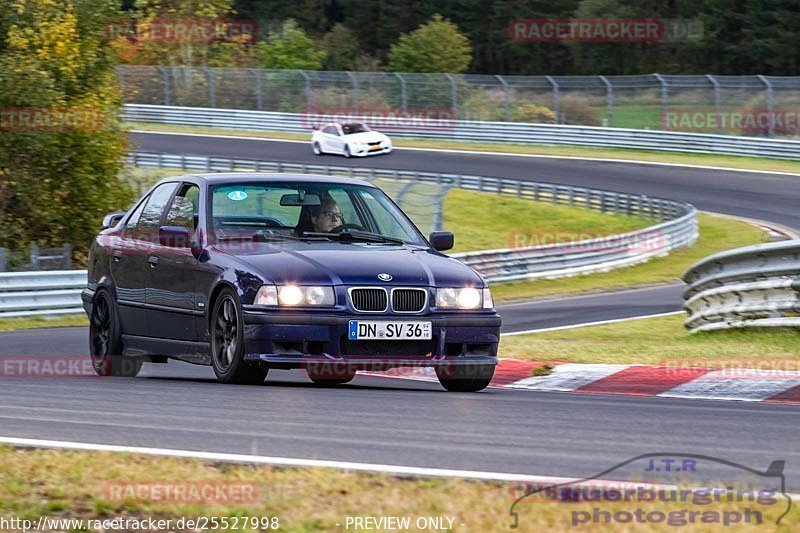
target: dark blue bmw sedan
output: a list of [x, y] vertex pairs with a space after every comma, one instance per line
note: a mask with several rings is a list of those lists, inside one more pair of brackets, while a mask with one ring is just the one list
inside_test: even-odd
[[500, 323], [486, 282], [473, 269], [441, 253], [453, 247], [453, 234], [434, 231], [427, 240], [396, 204], [377, 187], [365, 181], [312, 175], [231, 173], [171, 177], [155, 185], [129, 212], [109, 215], [91, 249], [88, 286], [83, 292], [83, 304], [90, 319], [90, 346], [94, 367], [100, 375], [136, 376], [144, 361], [165, 363], [171, 358], [212, 366], [220, 382], [254, 384], [263, 382], [269, 369], [304, 368], [315, 384], [341, 384], [352, 380], [357, 370], [376, 371], [405, 366], [433, 367], [441, 384], [450, 391], [478, 391], [489, 385], [496, 365]]

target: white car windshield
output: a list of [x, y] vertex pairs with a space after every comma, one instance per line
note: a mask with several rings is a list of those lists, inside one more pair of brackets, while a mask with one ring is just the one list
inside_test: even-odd
[[372, 131], [369, 127], [362, 123], [351, 123], [347, 124], [342, 124], [342, 130], [344, 135], [347, 135]]

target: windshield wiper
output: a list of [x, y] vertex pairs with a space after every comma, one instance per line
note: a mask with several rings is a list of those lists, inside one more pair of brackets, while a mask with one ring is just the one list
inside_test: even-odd
[[406, 244], [403, 240], [370, 232], [355, 230], [356, 231], [349, 230], [339, 233], [313, 232], [303, 232], [302, 237], [324, 237], [333, 240], [342, 240], [387, 243], [398, 244]]

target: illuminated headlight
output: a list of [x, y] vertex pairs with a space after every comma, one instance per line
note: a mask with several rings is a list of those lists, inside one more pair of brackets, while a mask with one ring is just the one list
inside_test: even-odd
[[255, 301], [255, 305], [279, 306], [277, 305], [290, 307], [299, 306], [333, 306], [335, 303], [335, 296], [333, 287], [327, 286], [308, 286], [286, 285], [279, 286], [263, 285], [258, 292]]
[[481, 307], [483, 298], [483, 291], [476, 288], [469, 287], [465, 288], [445, 288], [437, 289], [436, 294], [436, 308], [442, 308], [469, 309], [477, 309]]

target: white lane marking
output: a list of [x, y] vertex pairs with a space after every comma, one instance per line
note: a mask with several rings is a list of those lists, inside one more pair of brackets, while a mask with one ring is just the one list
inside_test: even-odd
[[677, 398], [755, 401], [762, 401], [796, 386], [800, 385], [800, 372], [790, 371], [763, 371], [751, 369], [730, 369], [710, 372], [658, 395], [662, 397]]
[[[394, 151], [422, 151], [448, 153], [479, 155], [552, 159], [605, 162], [614, 163], [626, 163], [655, 166], [676, 167], [749, 173], [798, 177], [800, 173], [796, 173], [777, 171], [743, 169], [728, 167], [647, 161], [643, 161], [631, 159], [599, 158], [576, 156], [567, 156], [536, 154], [524, 154], [509, 152], [500, 152], [450, 149], [395, 147]], [[227, 138], [241, 140], [251, 140], [269, 142], [281, 142], [310, 144], [310, 138], [308, 141], [231, 135], [171, 132], [150, 130], [127, 130], [131, 133], [217, 138]], [[689, 154], [695, 153], [685, 152]]]
[[583, 386], [624, 370], [635, 365], [625, 364], [570, 364], [556, 365], [552, 373], [546, 376], [534, 376], [512, 383], [507, 387], [543, 391], [556, 391], [569, 392]]
[[504, 337], [528, 334], [563, 330], [601, 325], [637, 320], [678, 315], [686, 312], [685, 311], [676, 311], [653, 314], [623, 318], [567, 325], [554, 327], [502, 333], [500, 337]]
[[[577, 481], [582, 478], [572, 478], [463, 470], [338, 461], [304, 459], [266, 456], [143, 447], [108, 445], [92, 443], [8, 437], [0, 437], [0, 443], [21, 447], [46, 448], [86, 451], [119, 452], [178, 458], [189, 458], [219, 462], [273, 465], [277, 466], [329, 468], [395, 475], [403, 475], [423, 477], [463, 478], [490, 481], [526, 482], [550, 485]], [[627, 482], [622, 481], [592, 480], [593, 484], [612, 484], [617, 487]], [[657, 484], [649, 486], [656, 488], [670, 486]]]

